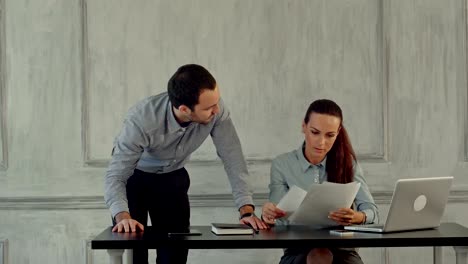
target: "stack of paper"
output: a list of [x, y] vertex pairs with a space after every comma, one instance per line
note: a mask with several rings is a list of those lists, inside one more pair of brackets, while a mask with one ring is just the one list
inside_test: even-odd
[[278, 204], [277, 207], [287, 212], [286, 218], [289, 220], [290, 224], [305, 225], [313, 226], [319, 228], [339, 225], [328, 218], [329, 212], [334, 211], [340, 208], [350, 208], [360, 187], [360, 183], [353, 182], [345, 184], [341, 184], [326, 182], [322, 184], [312, 184], [307, 192], [296, 186], [292, 186], [286, 195], [281, 200]]

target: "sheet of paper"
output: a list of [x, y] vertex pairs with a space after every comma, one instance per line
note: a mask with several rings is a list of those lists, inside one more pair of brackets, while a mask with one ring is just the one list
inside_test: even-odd
[[310, 186], [306, 196], [299, 207], [289, 218], [290, 224], [296, 224], [313, 226], [319, 228], [328, 227], [337, 225], [337, 223], [329, 219], [328, 216], [329, 212], [337, 210], [339, 208], [350, 208], [360, 187], [360, 183], [353, 182], [345, 184], [329, 183], [328, 182], [323, 184], [314, 184]]
[[280, 201], [277, 205], [278, 208], [286, 212], [286, 217], [288, 217], [299, 208], [307, 193], [306, 191], [294, 185], [292, 185], [286, 194]]

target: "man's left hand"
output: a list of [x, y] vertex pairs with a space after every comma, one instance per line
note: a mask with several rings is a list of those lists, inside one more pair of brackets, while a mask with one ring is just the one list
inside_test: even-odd
[[255, 215], [253, 215], [251, 216], [242, 218], [241, 220], [240, 218], [240, 223], [251, 226], [253, 229], [258, 230], [262, 230], [267, 229], [270, 227], [267, 225], [260, 219]]
[[241, 216], [247, 213], [251, 213], [252, 214], [251, 216], [247, 216], [240, 219], [240, 223], [251, 226], [253, 229], [258, 230], [268, 229], [270, 227], [266, 224], [254, 214], [253, 207], [246, 205], [247, 206], [243, 206], [240, 210]]

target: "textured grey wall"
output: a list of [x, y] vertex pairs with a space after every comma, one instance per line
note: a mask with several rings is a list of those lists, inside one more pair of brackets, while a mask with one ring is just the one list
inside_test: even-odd
[[[379, 17], [379, 2], [374, 0], [343, 4], [339, 1], [316, 2], [304, 1], [222, 1], [206, 0], [187, 5], [187, 1], [107, 1], [87, 1], [88, 62], [89, 82], [84, 103], [88, 113], [88, 121], [86, 129], [90, 159], [108, 159], [113, 137], [120, 127], [125, 111], [139, 98], [166, 90], [167, 80], [180, 65], [192, 62], [204, 65], [213, 72], [218, 81], [223, 98], [231, 110], [232, 116], [244, 146], [245, 155], [250, 159], [270, 159], [280, 153], [299, 146], [301, 138], [300, 127], [304, 112], [311, 101], [323, 97], [332, 98], [342, 105], [347, 117], [347, 123], [359, 154], [383, 156], [383, 97], [381, 74], [382, 57], [380, 52]], [[211, 146], [207, 144], [192, 157], [197, 160], [212, 160], [217, 157]], [[368, 104], [355, 104], [360, 101]]]
[[[337, 101], [344, 110], [345, 122], [371, 188], [385, 216], [395, 179], [407, 177], [454, 175], [455, 182], [444, 220], [468, 224], [466, 209], [468, 198], [468, 98], [466, 57], [466, 0], [338, 0], [288, 1], [268, 0], [133, 1], [115, 0], [0, 0], [0, 220], [0, 236], [8, 238], [11, 263], [102, 263], [106, 260], [104, 252], [88, 252], [85, 241], [109, 224], [110, 217], [102, 202], [104, 172], [112, 144], [128, 108], [139, 99], [165, 90], [167, 80], [177, 67], [186, 63], [198, 63], [206, 66], [216, 76], [223, 97], [230, 110], [243, 145], [259, 204], [265, 201], [271, 157], [298, 147], [302, 139], [300, 127], [304, 111], [312, 100], [326, 97]], [[207, 224], [213, 221], [235, 221], [236, 215], [230, 196], [230, 188], [221, 164], [217, 159], [210, 139], [193, 156], [194, 162], [188, 165], [192, 180], [193, 224]], [[193, 263], [241, 262], [255, 258], [255, 263], [271, 263], [281, 255], [281, 251], [271, 250], [265, 260], [263, 250], [249, 251], [194, 251], [191, 256]], [[431, 257], [430, 249], [398, 249], [360, 250], [367, 263], [427, 263]], [[453, 249], [444, 249], [448, 260], [453, 260]]]

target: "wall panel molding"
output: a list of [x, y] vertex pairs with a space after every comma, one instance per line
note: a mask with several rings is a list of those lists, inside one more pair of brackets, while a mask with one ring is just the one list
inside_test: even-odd
[[459, 108], [461, 109], [461, 113], [463, 120], [464, 124], [463, 131], [463, 140], [464, 146], [463, 161], [468, 162], [468, 44], [467, 46], [468, 40], [468, 3], [467, 5], [468, 0], [462, 0], [462, 4], [464, 12], [463, 11], [464, 17], [463, 15], [465, 29], [464, 31], [465, 35], [463, 39], [464, 41], [465, 60], [464, 62], [465, 72], [464, 87], [459, 87], [463, 90], [460, 97], [463, 102], [460, 102], [461, 106]]
[[8, 240], [6, 239], [1, 239], [0, 237], [0, 264], [8, 264]]
[[0, 151], [1, 154], [0, 159], [0, 170], [6, 170], [8, 166], [7, 137], [7, 131], [6, 120], [7, 116], [6, 95], [6, 75], [7, 77], [6, 68], [6, 54], [5, 15], [6, 14], [5, 7], [5, 0], [0, 0], [0, 142], [1, 140]]
[[[387, 17], [384, 0], [379, 0], [379, 20], [378, 31], [380, 44], [378, 45], [381, 62], [380, 80], [382, 91], [382, 103], [383, 139], [383, 152], [380, 158], [380, 162], [389, 162], [389, 137], [388, 133], [389, 113], [389, 64], [389, 49], [387, 45], [386, 37], [386, 33], [388, 29], [386, 16]], [[370, 161], [369, 159], [365, 159], [361, 161]]]
[[[61, 197], [4, 197], [0, 198], [0, 210], [78, 210], [82, 209], [86, 210], [93, 209], [107, 209], [103, 196], [65, 196]], [[233, 199], [231, 194], [192, 194], [194, 195], [189, 195], [191, 207], [234, 207]], [[448, 203], [468, 203], [468, 189], [466, 190], [455, 190], [450, 192]], [[377, 204], [386, 205], [390, 204], [393, 192], [392, 190], [386, 190], [384, 191], [377, 191], [372, 193], [374, 199]], [[261, 205], [268, 200], [268, 193], [257, 193], [253, 197], [257, 205]]]
[[86, 0], [80, 0], [81, 8], [81, 64], [82, 62], [81, 69], [82, 84], [81, 91], [81, 109], [82, 113], [81, 120], [81, 128], [82, 150], [82, 156], [86, 166], [88, 162], [92, 162], [89, 157], [89, 144], [88, 133], [87, 133], [89, 125], [89, 113], [87, 103], [88, 105], [88, 93], [89, 81], [88, 46], [87, 11], [87, 4]]
[[[81, 125], [82, 151], [83, 162], [85, 166], [90, 167], [100, 168], [108, 166], [109, 160], [92, 158], [92, 153], [90, 153], [90, 114], [89, 110], [90, 90], [90, 71], [89, 59], [88, 19], [87, 0], [81, 0], [82, 48], [82, 89], [81, 95], [82, 101], [81, 107], [82, 115]], [[388, 115], [388, 109], [389, 105], [388, 100], [388, 63], [387, 56], [388, 50], [386, 46], [385, 33], [387, 28], [385, 20], [384, 0], [379, 0], [379, 12], [377, 29], [378, 33], [377, 49], [380, 62], [379, 80], [382, 91], [382, 107], [381, 111], [382, 117], [382, 151], [379, 153], [358, 153], [359, 162], [382, 163], [387, 163], [389, 154], [388, 147], [388, 124], [389, 120]], [[254, 165], [256, 162], [261, 161], [271, 162], [272, 157], [264, 157], [252, 158], [246, 157], [247, 162]], [[208, 164], [215, 161], [211, 160], [196, 160], [195, 163], [200, 164]]]
[[[389, 163], [384, 156], [371, 155], [361, 154], [357, 154], [357, 158], [360, 163]], [[222, 161], [218, 159], [219, 160], [191, 160], [187, 163], [190, 165], [199, 166], [221, 166], [223, 165]], [[110, 160], [93, 159], [85, 160], [85, 165], [90, 167], [99, 168], [104, 168], [108, 167]], [[253, 166], [265, 164], [271, 164], [272, 160], [271, 158], [267, 158], [263, 159], [263, 158], [254, 159], [246, 159], [247, 166]]]
[[88, 239], [84, 240], [84, 245], [83, 243], [84, 248], [85, 264], [92, 264], [94, 263], [93, 258], [93, 251], [91, 247], [91, 240], [95, 237], [91, 237]]

